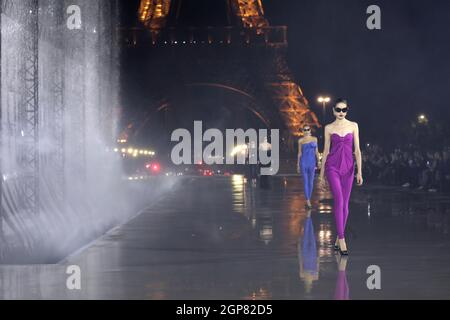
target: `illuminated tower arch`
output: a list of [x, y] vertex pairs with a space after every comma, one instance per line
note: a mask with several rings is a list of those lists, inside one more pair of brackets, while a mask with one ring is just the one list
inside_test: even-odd
[[[224, 0], [220, 5], [225, 8], [227, 12], [213, 12], [205, 10], [206, 14], [223, 14], [227, 23], [219, 26], [204, 25], [200, 26], [180, 25], [179, 21], [183, 12], [182, 8], [193, 4], [187, 0], [141, 0], [138, 16], [144, 27], [140, 32], [136, 30], [128, 39], [130, 46], [140, 46], [145, 45], [154, 49], [169, 46], [173, 49], [188, 50], [197, 50], [205, 52], [214, 46], [229, 50], [224, 59], [239, 57], [241, 60], [233, 65], [225, 61], [226, 66], [213, 72], [205, 72], [205, 80], [199, 74], [186, 66], [192, 62], [175, 62], [184, 71], [183, 78], [189, 77], [189, 73], [195, 73], [195, 79], [186, 81], [220, 83], [224, 85], [240, 89], [256, 97], [262, 98], [255, 110], [267, 118], [271, 119], [271, 126], [284, 129], [290, 145], [301, 135], [300, 129], [305, 123], [315, 127], [320, 127], [317, 117], [309, 108], [309, 104], [300, 87], [296, 82], [288, 66], [286, 57], [288, 44], [287, 39], [287, 28], [283, 26], [270, 26], [264, 14], [264, 9], [260, 0]], [[221, 64], [220, 57], [215, 57], [211, 55], [210, 60], [217, 59], [212, 63], [197, 64], [197, 67], [207, 68]], [[235, 75], [245, 69], [245, 75], [240, 78]], [[209, 6], [212, 2], [204, 2]], [[203, 54], [204, 61], [207, 54]], [[197, 55], [192, 53], [191, 58]]]

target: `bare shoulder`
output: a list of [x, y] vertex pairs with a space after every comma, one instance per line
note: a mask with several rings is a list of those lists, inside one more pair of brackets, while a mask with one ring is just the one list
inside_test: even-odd
[[356, 122], [352, 122], [353, 129], [356, 131], [359, 129], [358, 123]]
[[298, 143], [301, 144], [303, 141], [303, 137], [302, 137], [298, 139]]

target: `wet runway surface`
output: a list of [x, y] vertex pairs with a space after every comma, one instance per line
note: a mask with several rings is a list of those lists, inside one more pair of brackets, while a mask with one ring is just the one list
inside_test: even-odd
[[[335, 234], [331, 194], [315, 188], [313, 196], [313, 210], [307, 210], [304, 205], [303, 189], [300, 177], [282, 177], [272, 178], [270, 190], [262, 190], [240, 176], [226, 178], [183, 178], [176, 189], [166, 195], [157, 203], [123, 226], [115, 229], [58, 265], [0, 267], [0, 298], [9, 299], [290, 299], [450, 299], [450, 238], [449, 233], [450, 197], [398, 188], [367, 186], [353, 188], [347, 230], [347, 242], [350, 254], [348, 258], [342, 258], [333, 249]], [[81, 269], [81, 290], [69, 291], [66, 286], [68, 265], [78, 265]], [[368, 266], [379, 266], [381, 289], [368, 290]]]

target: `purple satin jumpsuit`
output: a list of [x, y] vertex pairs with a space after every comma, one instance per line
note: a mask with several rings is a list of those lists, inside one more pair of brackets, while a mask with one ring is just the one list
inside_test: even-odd
[[348, 209], [350, 196], [354, 179], [354, 171], [355, 167], [353, 157], [353, 133], [349, 133], [343, 137], [335, 133], [330, 136], [331, 142], [331, 147], [325, 163], [325, 172], [334, 200], [334, 212], [338, 237], [340, 239], [344, 239], [344, 232], [348, 216]]

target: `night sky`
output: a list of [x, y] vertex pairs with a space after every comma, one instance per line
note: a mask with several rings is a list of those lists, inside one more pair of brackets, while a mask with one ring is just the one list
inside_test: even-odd
[[[289, 45], [289, 64], [297, 82], [302, 88], [314, 111], [321, 115], [320, 106], [315, 102], [319, 94], [328, 94], [334, 99], [341, 97], [347, 98], [352, 108], [347, 118], [360, 123], [360, 132], [363, 141], [384, 141], [388, 139], [394, 141], [398, 126], [414, 120], [421, 111], [428, 116], [432, 125], [434, 119], [450, 119], [448, 92], [450, 88], [450, 40], [450, 0], [383, 0], [379, 1], [349, 0], [262, 0], [266, 16], [272, 26], [283, 25], [288, 26]], [[371, 31], [366, 28], [366, 8], [372, 4], [377, 4], [382, 9], [382, 30]], [[125, 26], [134, 25], [139, 0], [125, 0], [123, 4], [124, 22]], [[201, 4], [203, 0], [191, 0]]]

